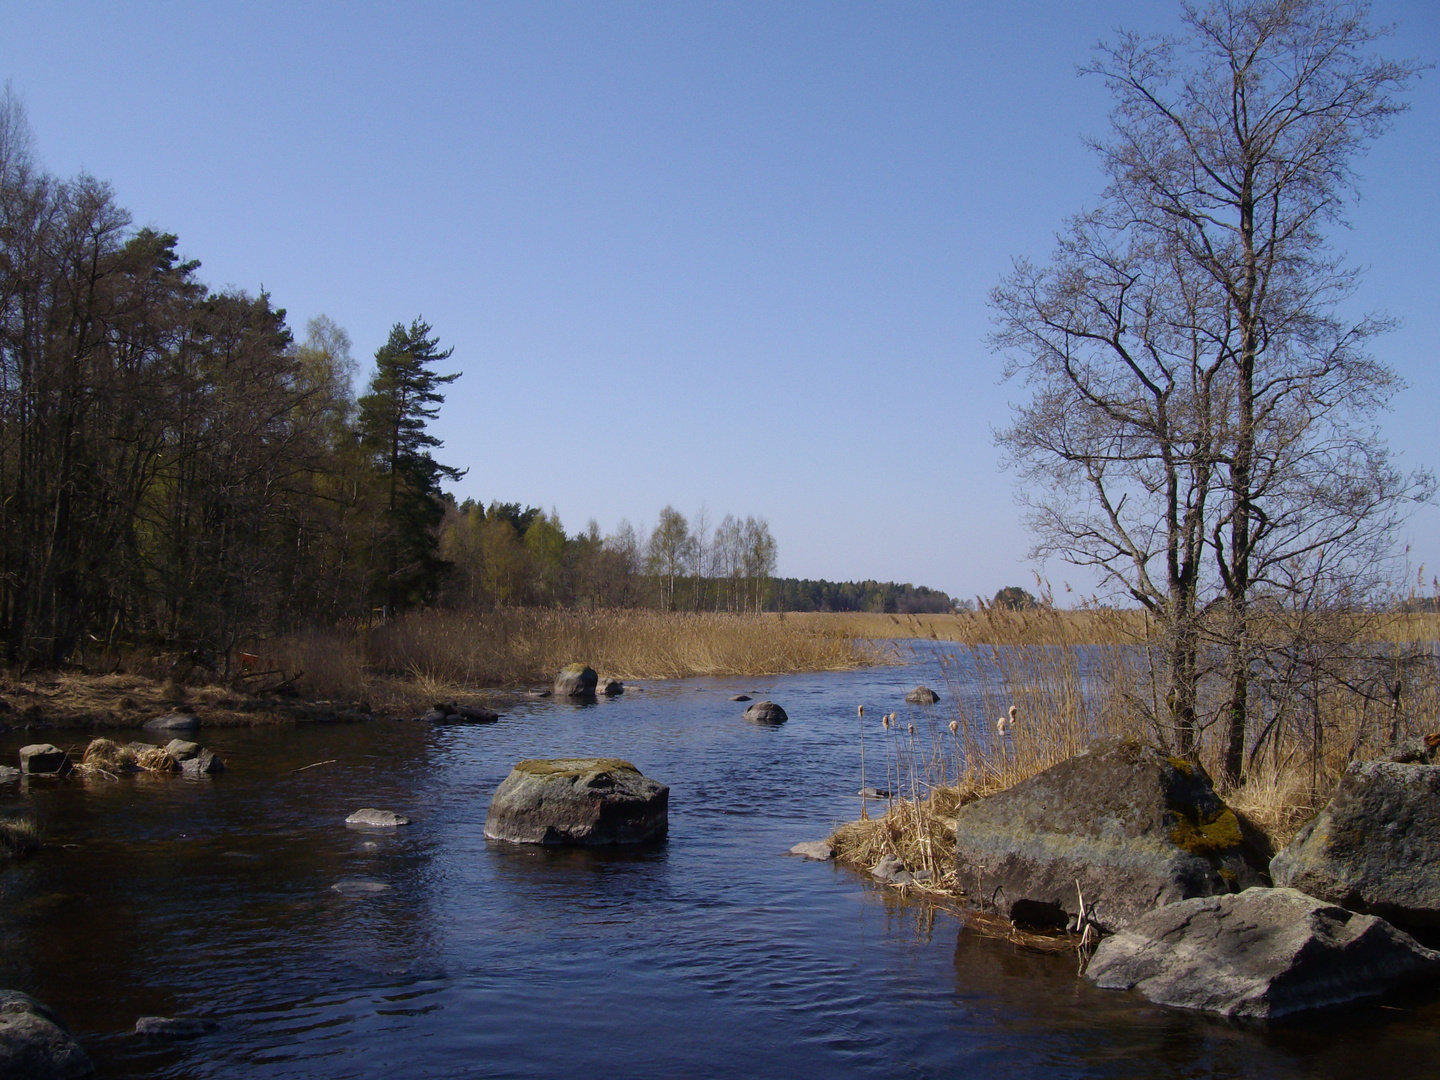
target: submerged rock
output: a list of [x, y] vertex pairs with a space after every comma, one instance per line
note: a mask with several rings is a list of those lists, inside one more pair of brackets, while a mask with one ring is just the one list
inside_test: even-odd
[[369, 879], [352, 878], [339, 881], [331, 886], [332, 890], [344, 896], [354, 897], [378, 894], [389, 890], [390, 886], [385, 883]]
[[219, 1026], [215, 1021], [206, 1019], [185, 1017], [177, 1018], [154, 1016], [146, 1016], [137, 1019], [134, 1030], [136, 1034], [159, 1038], [182, 1039], [194, 1038], [218, 1030]]
[[66, 752], [50, 744], [31, 744], [20, 749], [19, 753], [20, 769], [22, 773], [34, 775], [65, 775], [72, 771], [73, 767]]
[[865, 799], [888, 799], [891, 793], [887, 790], [867, 786], [861, 789], [857, 793], [858, 796]]
[[788, 854], [800, 856], [808, 860], [827, 861], [834, 859], [836, 854], [835, 849], [828, 841], [811, 841], [798, 843], [789, 849]]
[[357, 825], [375, 827], [395, 827], [410, 824], [412, 820], [389, 810], [370, 808], [362, 808], [350, 814], [345, 820], [346, 825]]
[[553, 845], [599, 845], [639, 843], [664, 838], [668, 829], [668, 787], [642, 775], [634, 765], [616, 758], [582, 758], [574, 759], [530, 760], [519, 762], [497, 790], [490, 805], [484, 829], [486, 838], [513, 842]]
[[1099, 740], [1084, 752], [995, 795], [961, 807], [956, 814], [958, 874], [964, 891], [1015, 921], [1032, 925], [1064, 925], [1078, 914], [1081, 893], [1091, 920], [1107, 931], [1120, 928], [1154, 908], [1188, 898], [1225, 894], [1266, 882], [1264, 844], [1217, 795], [1201, 767], [1130, 740], [1110, 737]]
[[924, 685], [920, 685], [905, 694], [905, 701], [910, 704], [929, 705], [934, 704], [939, 701], [939, 696], [936, 692]]
[[485, 724], [497, 722], [500, 714], [483, 706], [471, 705], [459, 705], [453, 702], [433, 705], [435, 706], [421, 718], [435, 723], [476, 723]]
[[1404, 929], [1440, 928], [1440, 766], [1389, 761], [1352, 762], [1327, 806], [1299, 831], [1292, 843], [1271, 861], [1270, 871], [1276, 885], [1294, 888], [1355, 911], [1381, 916]]
[[145, 730], [160, 731], [189, 731], [198, 730], [201, 725], [198, 717], [191, 713], [173, 712], [146, 721], [143, 726]]
[[743, 719], [749, 722], [770, 725], [782, 724], [788, 720], [788, 715], [782, 707], [768, 700], [762, 700], [754, 703], [747, 708], [743, 715]]
[[58, 1016], [39, 1001], [19, 992], [0, 990], [0, 1077], [4, 1080], [73, 1080], [94, 1075], [93, 1064]]
[[591, 668], [583, 664], [576, 663], [567, 666], [558, 673], [553, 686], [554, 694], [561, 697], [586, 698], [595, 696], [598, 674]]
[[17, 781], [22, 776], [21, 769], [8, 766], [0, 766], [0, 783], [4, 783]]
[[622, 695], [625, 689], [623, 681], [607, 677], [598, 680], [596, 690], [598, 696], [612, 697]]
[[1252, 888], [1236, 895], [1192, 898], [1151, 911], [1100, 944], [1086, 971], [1091, 982], [1104, 989], [1134, 989], [1158, 1004], [1201, 1010], [1239, 1019], [1267, 1020], [1373, 997], [1395, 988], [1440, 979], [1440, 954], [1425, 948], [1381, 918], [1351, 912], [1291, 889]]
[[752, 700], [751, 696], [747, 694], [735, 694], [730, 697], [729, 700], [735, 702], [744, 702]]

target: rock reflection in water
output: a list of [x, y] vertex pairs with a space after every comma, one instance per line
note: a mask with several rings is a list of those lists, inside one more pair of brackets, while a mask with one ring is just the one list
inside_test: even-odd
[[[52, 845], [35, 857], [0, 868], [0, 985], [37, 995], [70, 1022], [105, 1077], [322, 1078], [562, 1075], [589, 1061], [625, 1077], [884, 1076], [1126, 1077], [1424, 1075], [1440, 1057], [1440, 1005], [1422, 998], [1275, 1032], [1251, 1031], [1159, 1009], [1129, 995], [1098, 991], [1078, 980], [1073, 957], [1039, 956], [962, 931], [955, 915], [915, 904], [836, 865], [780, 856], [799, 840], [816, 839], [858, 811], [857, 702], [880, 709], [920, 681], [944, 682], [936, 668], [925, 666], [767, 680], [762, 693], [785, 706], [790, 722], [774, 729], [745, 724], [736, 713], [733, 681], [692, 680], [581, 707], [547, 698], [521, 702], [495, 725], [443, 727], [397, 723], [202, 732], [229, 768], [205, 784], [174, 778], [0, 786], [0, 810], [25, 806], [44, 818]], [[491, 794], [517, 760], [560, 756], [621, 756], [671, 785], [669, 842], [633, 850], [547, 850], [486, 842], [482, 831]], [[142, 1015], [214, 1017], [220, 1028], [190, 1043], [148, 1045], [130, 1032]], [[345, 816], [362, 806], [394, 807], [416, 823], [383, 833], [345, 827]], [[350, 897], [333, 890], [340, 881], [380, 882], [389, 888]], [[0, 735], [0, 763], [34, 735]]]

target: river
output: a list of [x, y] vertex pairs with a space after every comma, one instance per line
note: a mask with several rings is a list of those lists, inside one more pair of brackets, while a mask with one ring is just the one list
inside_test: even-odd
[[[0, 867], [0, 986], [30, 992], [65, 1016], [105, 1077], [398, 1078], [601, 1076], [616, 1077], [1299, 1077], [1440, 1075], [1440, 995], [1395, 1001], [1272, 1030], [1252, 1030], [1151, 1006], [1134, 996], [1094, 990], [1077, 977], [1074, 957], [1040, 955], [968, 932], [953, 913], [910, 902], [844, 868], [780, 855], [859, 813], [858, 705], [906, 712], [900, 695], [918, 681], [944, 686], [929, 659], [916, 666], [759, 679], [698, 679], [638, 685], [618, 699], [581, 707], [545, 699], [516, 705], [496, 725], [443, 727], [407, 722], [206, 730], [199, 735], [229, 766], [211, 781], [155, 776], [0, 785], [0, 811], [29, 806], [43, 818], [49, 844], [41, 854]], [[648, 851], [545, 851], [489, 843], [482, 834], [490, 794], [523, 757], [622, 756], [671, 786], [669, 841]], [[140, 1015], [211, 1016], [220, 1030], [192, 1041], [160, 1044], [129, 1034]], [[792, 718], [777, 729], [746, 725], [731, 693], [773, 697]], [[344, 817], [363, 805], [397, 810], [415, 824], [386, 832], [346, 827]], [[350, 878], [382, 883], [385, 891], [348, 896], [331, 887]], [[0, 762], [36, 734], [0, 735]], [[867, 744], [870, 783], [884, 780], [874, 735]]]

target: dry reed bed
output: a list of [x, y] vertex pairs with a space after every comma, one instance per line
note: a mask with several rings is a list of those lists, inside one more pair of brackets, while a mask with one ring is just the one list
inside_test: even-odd
[[421, 612], [395, 619], [366, 631], [314, 633], [255, 648], [272, 649], [306, 673], [300, 684], [307, 693], [329, 697], [356, 696], [355, 687], [364, 687], [376, 700], [409, 684], [428, 696], [463, 687], [506, 687], [549, 682], [561, 667], [578, 660], [619, 679], [666, 679], [702, 675], [761, 676], [801, 671], [843, 670], [896, 660], [889, 651], [836, 629], [805, 626], [784, 617], [620, 611], [585, 612], [548, 609], [511, 609], [486, 612]]

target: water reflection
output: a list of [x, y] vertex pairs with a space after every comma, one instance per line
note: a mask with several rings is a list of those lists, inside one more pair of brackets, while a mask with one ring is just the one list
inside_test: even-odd
[[[954, 914], [911, 903], [836, 866], [778, 857], [795, 841], [817, 838], [858, 810], [859, 751], [855, 704], [900, 709], [903, 691], [938, 674], [926, 667], [756, 681], [702, 680], [650, 685], [584, 708], [552, 700], [524, 701], [495, 725], [442, 727], [405, 723], [201, 733], [230, 767], [211, 781], [159, 777], [0, 788], [0, 808], [31, 806], [47, 820], [52, 843], [42, 855], [0, 870], [0, 984], [34, 993], [69, 1019], [108, 1077], [554, 1076], [589, 1061], [624, 1076], [952, 1076], [959, 1072], [1026, 1077], [1421, 1075], [1439, 1051], [1440, 1008], [1428, 999], [1354, 1012], [1345, 1021], [1257, 1033], [1157, 1009], [1126, 995], [1097, 993], [1077, 979], [1073, 958], [1039, 956], [965, 932]], [[633, 851], [531, 849], [484, 840], [489, 795], [522, 757], [622, 756], [671, 786], [669, 842]], [[214, 1016], [222, 1030], [190, 1044], [150, 1044], [126, 1034], [142, 1014]], [[745, 724], [729, 695], [742, 691], [779, 701], [792, 719], [776, 729]], [[396, 810], [416, 823], [396, 829], [350, 829], [343, 818], [362, 805]], [[332, 887], [347, 879], [389, 886], [345, 896]], [[0, 737], [0, 761], [34, 737]]]

